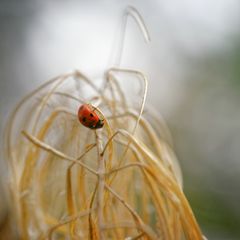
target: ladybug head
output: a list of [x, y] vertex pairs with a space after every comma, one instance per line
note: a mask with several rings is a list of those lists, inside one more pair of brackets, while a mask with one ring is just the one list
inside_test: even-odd
[[99, 119], [97, 123], [93, 128], [96, 129], [102, 128], [104, 124], [104, 120]]

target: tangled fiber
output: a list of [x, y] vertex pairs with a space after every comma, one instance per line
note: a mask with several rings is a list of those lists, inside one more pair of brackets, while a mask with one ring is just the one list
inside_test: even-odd
[[[181, 171], [172, 148], [171, 137], [165, 124], [153, 109], [145, 106], [148, 83], [146, 76], [140, 71], [131, 69], [109, 68], [101, 79], [90, 79], [79, 71], [61, 75], [45, 83], [27, 96], [20, 102], [11, 116], [6, 131], [6, 158], [9, 168], [10, 208], [10, 220], [11, 230], [16, 233], [16, 238], [25, 239], [124, 239], [155, 239], [176, 240], [187, 239], [192, 240], [203, 239], [202, 234], [182, 189], [182, 180]], [[80, 124], [77, 113], [80, 104], [91, 103], [104, 121], [104, 128], [93, 130], [87, 128]], [[140, 22], [141, 18], [135, 13], [135, 18]]]

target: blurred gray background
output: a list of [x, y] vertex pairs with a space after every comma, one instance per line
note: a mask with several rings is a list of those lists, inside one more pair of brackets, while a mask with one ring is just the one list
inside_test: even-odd
[[[184, 189], [199, 222], [206, 236], [210, 239], [240, 239], [240, 193], [239, 189], [240, 177], [240, 43], [240, 0], [187, 0], [113, 1], [41, 0], [0, 0], [0, 125], [2, 134], [6, 119], [13, 107], [25, 94], [50, 78], [65, 72], [80, 69], [91, 77], [100, 76], [112, 63], [112, 56], [118, 45], [118, 35], [123, 11], [127, 5], [134, 5], [143, 16], [150, 33], [152, 41], [147, 45], [133, 20], [129, 19], [121, 66], [124, 67], [140, 69], [149, 76], [149, 93], [147, 103], [155, 106], [166, 120], [172, 133], [176, 152], [183, 170], [184, 182]], [[1, 158], [1, 188], [5, 186], [5, 165]], [[1, 190], [0, 202], [1, 206], [0, 221], [4, 213], [4, 195]]]

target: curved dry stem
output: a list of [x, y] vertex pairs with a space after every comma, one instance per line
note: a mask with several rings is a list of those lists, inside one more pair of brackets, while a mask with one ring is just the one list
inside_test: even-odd
[[[169, 169], [173, 174], [175, 178], [176, 178], [182, 188], [183, 184], [181, 170], [178, 162], [173, 152], [166, 142], [164, 142], [161, 138], [160, 140], [152, 127], [149, 122], [146, 121], [144, 117], [141, 117], [139, 123], [140, 127], [141, 126], [151, 142], [151, 144], [155, 150], [157, 155], [159, 158], [159, 160], [163, 162]], [[120, 117], [129, 119], [129, 116], [137, 120], [138, 116], [135, 112], [131, 111], [127, 111], [123, 114], [115, 117]], [[113, 139], [117, 133], [114, 133], [110, 139]], [[108, 143], [107, 143], [103, 151], [107, 150], [108, 144]], [[171, 157], [168, 156], [171, 155]]]
[[129, 69], [113, 68], [111, 68], [107, 71], [106, 76], [107, 74], [107, 78], [111, 78], [112, 72], [115, 73], [126, 73], [133, 74], [139, 77], [143, 80], [144, 86], [144, 90], [141, 105], [139, 115], [134, 128], [133, 130], [133, 134], [134, 134], [136, 130], [143, 112], [146, 100], [148, 87], [148, 81], [146, 76], [140, 71]]
[[139, 166], [137, 167], [144, 168], [145, 166], [145, 164], [136, 162], [135, 163], [131, 163], [124, 165], [124, 166], [113, 169], [109, 172], [105, 173], [106, 176], [108, 176], [112, 174], [122, 170], [127, 169], [130, 167], [134, 167]]
[[[96, 239], [98, 239], [97, 230], [94, 228], [96, 228], [92, 217], [92, 214], [90, 213], [88, 218], [89, 228], [89, 236], [90, 240], [94, 240], [94, 237], [96, 236], [95, 240]], [[94, 207], [93, 206], [93, 205], [97, 191], [98, 187], [98, 185], [97, 183], [90, 199], [89, 209], [90, 208]]]
[[[9, 156], [10, 159], [13, 159], [13, 154], [11, 150], [11, 139], [13, 126], [15, 122], [16, 118], [16, 116], [22, 105], [25, 103], [32, 97], [40, 91], [46, 87], [52, 84], [62, 78], [65, 78], [69, 76], [69, 74], [65, 74], [67, 75], [58, 76], [54, 78], [49, 80], [45, 83], [27, 95], [19, 102], [13, 111], [9, 118], [9, 121], [6, 130], [5, 134], [6, 142], [7, 148], [6, 146], [7, 154], [5, 155]], [[14, 169], [14, 165], [10, 168]], [[14, 174], [15, 176], [17, 175], [15, 174]], [[10, 163], [11, 165], [11, 160]]]
[[[122, 170], [126, 170], [129, 168], [138, 167], [143, 173], [147, 180], [148, 184], [148, 189], [149, 187], [155, 199], [156, 204], [156, 208], [158, 213], [160, 225], [162, 229], [163, 235], [163, 239], [171, 239], [169, 229], [168, 229], [170, 225], [168, 220], [169, 218], [167, 215], [166, 209], [163, 206], [167, 204], [163, 201], [162, 197], [158, 198], [158, 193], [156, 193], [156, 189], [153, 187], [151, 186], [154, 186], [154, 183], [148, 181], [147, 177], [149, 177], [145, 174], [144, 170], [147, 170], [147, 166], [138, 151], [134, 146], [130, 145], [130, 149], [131, 149], [133, 154], [134, 154], [136, 160], [140, 162], [134, 162], [123, 166], [115, 169], [117, 170], [112, 172], [115, 173], [116, 171], [120, 172]], [[126, 147], [128, 143], [127, 142], [119, 141], [119, 143], [125, 145]], [[164, 185], [162, 188], [164, 189]]]
[[128, 6], [125, 11], [123, 17], [122, 25], [121, 29], [119, 45], [117, 55], [115, 56], [117, 56], [113, 65], [116, 66], [120, 66], [121, 61], [123, 52], [124, 42], [126, 34], [127, 24], [129, 17], [132, 17], [136, 23], [140, 30], [143, 36], [145, 41], [148, 42], [150, 41], [150, 36], [148, 32], [147, 28], [142, 17], [138, 11], [137, 9], [132, 6]]
[[99, 239], [102, 240], [104, 239], [104, 235], [102, 230], [104, 222], [103, 214], [103, 210], [104, 192], [104, 188], [105, 178], [104, 180], [105, 174], [105, 162], [104, 157], [105, 156], [101, 155], [102, 149], [102, 141], [101, 136], [99, 131], [95, 131], [96, 140], [97, 144], [98, 164], [98, 168], [97, 172], [98, 176], [98, 199], [97, 203], [98, 215], [99, 235]]
[[40, 103], [39, 109], [37, 109], [36, 115], [36, 119], [34, 124], [33, 126], [33, 130], [32, 131], [34, 135], [36, 133], [36, 129], [38, 124], [40, 120], [40, 118], [44, 108], [48, 103], [48, 101], [55, 90], [56, 89], [65, 81], [63, 80], [65, 80], [71, 75], [66, 75], [68, 76], [65, 76], [59, 80], [56, 84], [43, 98]]
[[56, 231], [56, 229], [61, 227], [62, 226], [70, 223], [79, 219], [80, 218], [87, 216], [93, 211], [91, 208], [90, 210], [86, 210], [74, 216], [67, 217], [67, 218], [61, 221], [50, 229], [48, 231], [47, 235], [47, 239], [50, 240], [52, 239], [52, 234], [53, 236], [54, 231]]
[[137, 228], [136, 224], [134, 222], [128, 221], [121, 221], [123, 222], [113, 223], [115, 224], [111, 223], [106, 223], [103, 225], [103, 229], [106, 230], [120, 228]]
[[83, 99], [78, 98], [80, 97], [76, 97], [68, 93], [60, 92], [56, 91], [52, 94], [55, 95], [62, 96], [73, 100], [77, 101], [77, 102], [82, 104], [85, 103], [85, 100]]
[[80, 162], [76, 159], [66, 155], [63, 153], [59, 151], [47, 144], [39, 140], [35, 137], [31, 135], [24, 131], [22, 131], [22, 134], [31, 142], [38, 147], [46, 151], [51, 153], [64, 160], [66, 160], [77, 164], [83, 167], [90, 172], [95, 175], [98, 175], [97, 172], [86, 165], [84, 163]]
[[143, 222], [135, 210], [122, 198], [110, 187], [105, 184], [105, 188], [117, 199], [124, 205], [131, 214], [133, 217], [135, 222], [144, 233], [152, 239], [154, 240], [155, 239], [157, 240], [158, 238], [157, 236], [151, 228], [144, 223]]
[[[110, 78], [111, 78], [111, 72], [118, 72], [134, 74], [141, 77], [143, 79], [144, 85], [144, 91], [141, 106], [138, 118], [137, 119], [137, 120], [132, 133], [134, 135], [139, 124], [140, 119], [143, 113], [144, 107], [146, 100], [148, 86], [148, 82], [147, 79], [143, 73], [139, 71], [128, 69], [110, 68], [107, 72], [107, 77]], [[131, 139], [130, 139], [127, 146], [126, 147], [124, 152], [119, 162], [119, 167], [123, 162], [124, 160], [128, 150], [131, 143]], [[114, 178], [115, 177], [113, 177], [112, 182]]]
[[[154, 154], [150, 151], [140, 142], [125, 130], [120, 129], [113, 135], [115, 136], [119, 134], [131, 139], [131, 141], [138, 150], [141, 155], [145, 157], [145, 160], [148, 160], [148, 164], [154, 168], [150, 168], [146, 166], [144, 168], [154, 179], [165, 190], [167, 194], [169, 199], [176, 208], [183, 207], [183, 209], [180, 208], [179, 211], [181, 218], [182, 223], [185, 230], [189, 227], [186, 226], [189, 224], [193, 227], [194, 231], [188, 232], [186, 233], [190, 234], [187, 239], [192, 239], [193, 235], [197, 239], [201, 239], [201, 232], [196, 221], [187, 201], [180, 188], [176, 181], [172, 178], [170, 173], [168, 169], [164, 168], [159, 162]], [[150, 182], [149, 181], [149, 187], [154, 183]], [[159, 171], [159, 173], [153, 173]], [[179, 203], [182, 202], [182, 205]], [[121, 169], [125, 169], [124, 167]], [[185, 219], [187, 216], [187, 220]], [[184, 218], [181, 217], [185, 216]], [[152, 190], [155, 191], [155, 189]]]
[[[74, 215], [76, 211], [76, 208], [74, 204], [74, 196], [72, 184], [72, 171], [71, 171], [73, 167], [76, 163], [77, 162], [72, 162], [74, 163], [71, 163], [67, 170], [66, 179], [67, 198], [68, 214], [70, 216]], [[86, 150], [80, 155], [81, 156], [76, 159], [79, 161], [83, 158], [84, 158], [86, 154], [96, 146], [96, 143], [89, 146], [87, 146]], [[73, 231], [75, 226], [74, 227], [73, 221], [70, 226], [71, 231]]]

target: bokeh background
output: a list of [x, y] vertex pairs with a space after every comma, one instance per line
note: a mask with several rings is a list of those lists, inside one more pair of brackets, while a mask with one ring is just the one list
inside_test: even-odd
[[[172, 133], [176, 152], [183, 171], [185, 192], [196, 216], [206, 236], [210, 239], [240, 239], [240, 191], [239, 187], [240, 179], [240, 47], [240, 0], [234, 0], [155, 0], [117, 1], [41, 0], [0, 0], [0, 115], [1, 137], [8, 115], [14, 106], [25, 94], [50, 78], [65, 72], [79, 69], [91, 77], [102, 76], [105, 70], [113, 65], [113, 54], [117, 51], [119, 42], [119, 30], [125, 6], [134, 5], [142, 15], [151, 35], [151, 42], [146, 44], [135, 22], [129, 18], [121, 63], [122, 67], [141, 69], [149, 78], [149, 92], [147, 103], [155, 106], [156, 110], [163, 115]], [[0, 223], [7, 211], [4, 191], [6, 187], [6, 166], [2, 158], [0, 164], [1, 183], [0, 188]]]

